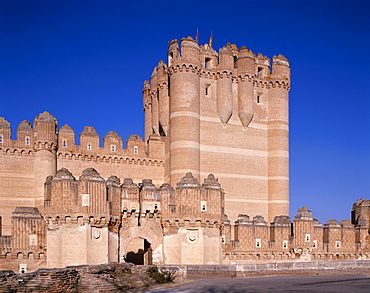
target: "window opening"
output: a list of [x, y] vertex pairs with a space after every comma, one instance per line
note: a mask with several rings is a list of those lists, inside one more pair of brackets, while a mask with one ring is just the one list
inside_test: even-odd
[[82, 206], [90, 206], [90, 194], [82, 194]]
[[30, 138], [31, 137], [27, 136], [25, 138], [25, 144], [28, 145], [30, 144]]
[[201, 212], [205, 212], [207, 209], [207, 202], [205, 201], [201, 201]]
[[288, 246], [288, 241], [287, 240], [283, 240], [282, 245], [283, 248], [287, 248]]
[[116, 151], [116, 146], [115, 145], [111, 145], [111, 151], [114, 152]]
[[67, 143], [66, 140], [63, 140], [63, 147], [67, 147]]
[[260, 102], [260, 96], [258, 94], [257, 99], [257, 104], [261, 103]]
[[205, 58], [204, 68], [210, 69], [211, 67], [211, 58]]
[[310, 242], [310, 234], [306, 233], [305, 236], [305, 242]]
[[261, 247], [261, 239], [256, 239], [256, 247], [259, 248]]
[[209, 96], [211, 93], [211, 85], [209, 84], [205, 84], [205, 96]]
[[87, 146], [87, 150], [92, 150], [92, 146], [91, 143], [88, 143]]
[[263, 68], [262, 67], [258, 67], [257, 76], [259, 78], [263, 78]]
[[171, 66], [172, 65], [173, 53], [174, 52], [170, 52], [168, 55], [168, 65]]
[[0, 143], [4, 142], [3, 141], [3, 136], [4, 135], [0, 134]]
[[138, 154], [138, 146], [134, 146], [134, 154]]
[[237, 62], [238, 58], [235, 54], [234, 56], [234, 68], [237, 68]]

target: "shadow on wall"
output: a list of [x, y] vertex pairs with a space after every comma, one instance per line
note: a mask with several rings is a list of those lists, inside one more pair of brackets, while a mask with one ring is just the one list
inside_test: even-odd
[[137, 252], [131, 251], [126, 254], [125, 261], [128, 262], [133, 263], [136, 265], [152, 265], [152, 251], [150, 243], [145, 239], [144, 240], [144, 249], [138, 249]]

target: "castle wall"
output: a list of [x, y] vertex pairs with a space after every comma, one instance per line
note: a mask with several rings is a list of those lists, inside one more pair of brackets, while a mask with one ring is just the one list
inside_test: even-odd
[[98, 169], [106, 179], [114, 173], [120, 178], [132, 178], [136, 182], [141, 182], [142, 179], [151, 178], [156, 185], [162, 184], [164, 180], [164, 144], [161, 139], [153, 140], [146, 146], [140, 136], [132, 135], [126, 143], [126, 148], [123, 148], [122, 139], [114, 132], [109, 132], [104, 138], [104, 143], [102, 147], [99, 146], [99, 136], [93, 127], [86, 127], [81, 134], [80, 145], [75, 145], [75, 132], [67, 125], [62, 126], [58, 133], [57, 128], [57, 122], [55, 118], [45, 111], [36, 117], [33, 128], [28, 121], [22, 121], [17, 128], [17, 140], [12, 140], [10, 125], [3, 117], [0, 122], [0, 172], [0, 199], [3, 235], [11, 235], [11, 216], [16, 207], [25, 206], [35, 206], [43, 213], [44, 189], [44, 183], [47, 176], [54, 175], [57, 169], [66, 168], [70, 170], [75, 174], [81, 174], [83, 170], [92, 167]]
[[144, 141], [139, 135], [131, 135], [124, 146], [122, 138], [112, 130], [105, 135], [100, 147], [100, 137], [92, 126], [86, 126], [80, 135], [80, 144], [76, 146], [75, 131], [66, 124], [59, 129], [57, 119], [47, 112], [39, 114], [32, 123], [23, 120], [17, 128], [17, 140], [12, 140], [10, 124], [0, 116], [0, 229], [0, 267], [18, 270], [86, 264], [131, 261], [143, 264], [239, 264], [258, 261], [296, 261], [358, 259], [370, 257], [370, 238], [368, 230], [370, 219], [370, 201], [362, 199], [353, 205], [352, 222], [330, 220], [324, 226], [312, 217], [312, 213], [305, 207], [299, 209], [293, 223], [289, 217], [289, 137], [288, 94], [290, 87], [290, 69], [288, 60], [282, 55], [274, 56], [271, 60], [244, 47], [228, 44], [216, 52], [209, 44], [201, 45], [190, 37], [169, 42], [168, 65], [161, 60], [155, 68], [149, 81], [144, 82], [143, 103], [145, 114]]
[[266, 119], [266, 102], [262, 105], [255, 105], [254, 110], [254, 118], [245, 131], [241, 122], [237, 115], [238, 111], [237, 94], [237, 84], [234, 82], [232, 116], [224, 128], [217, 114], [217, 104], [215, 86], [215, 81], [204, 78], [201, 83], [208, 84], [212, 84], [208, 88], [209, 94], [205, 95], [201, 92], [201, 143], [201, 180], [210, 173], [214, 173], [219, 179], [226, 193], [226, 213], [231, 220], [236, 221], [238, 213], [246, 213], [250, 215], [262, 215], [267, 217], [268, 213], [268, 192], [267, 177], [268, 173], [267, 148], [267, 130], [266, 123], [262, 120]]
[[[165, 138], [165, 158], [164, 181], [173, 185], [179, 181], [183, 173], [192, 172], [198, 180], [203, 180], [210, 172], [220, 179], [226, 194], [226, 206], [227, 214], [231, 220], [235, 221], [239, 213], [246, 213], [252, 216], [261, 215], [271, 222], [278, 215], [287, 215], [289, 211], [288, 110], [288, 96], [290, 76], [289, 63], [282, 55], [274, 56], [271, 68], [269, 59], [261, 54], [256, 55], [243, 46], [240, 50], [234, 45], [228, 44], [216, 52], [209, 44], [201, 45], [190, 37], [181, 39], [181, 43], [176, 40], [170, 42], [168, 50], [168, 66], [161, 61], [154, 69], [150, 81], [144, 83], [143, 97], [145, 114], [145, 138], [149, 139], [152, 133], [156, 133]], [[168, 131], [155, 131], [163, 125]], [[171, 98], [168, 109], [167, 94]]]
[[0, 200], [2, 223], [2, 235], [10, 235], [11, 231], [11, 216], [16, 207], [25, 206], [35, 206], [35, 199], [32, 192], [34, 188], [34, 181], [35, 177], [34, 172], [34, 153], [28, 149], [19, 149], [12, 147], [5, 147], [0, 150]]

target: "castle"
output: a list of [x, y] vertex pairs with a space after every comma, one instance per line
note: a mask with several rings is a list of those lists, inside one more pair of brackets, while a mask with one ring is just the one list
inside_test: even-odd
[[312, 217], [312, 213], [304, 206], [292, 222], [289, 216], [288, 94], [290, 87], [290, 69], [288, 60], [282, 55], [274, 56], [271, 60], [244, 47], [228, 44], [217, 52], [209, 44], [199, 45], [197, 41], [190, 37], [169, 42], [167, 64], [160, 61], [143, 87], [143, 107], [145, 114], [144, 139], [137, 135], [131, 135], [123, 149], [122, 138], [112, 131], [105, 135], [101, 148], [100, 137], [92, 126], [86, 126], [80, 136], [80, 145], [75, 145], [75, 132], [66, 124], [59, 129], [57, 119], [47, 112], [39, 114], [32, 123], [23, 120], [17, 128], [17, 140], [12, 140], [10, 123], [0, 117], [0, 203], [1, 207], [0, 268], [23, 271], [46, 267], [128, 261], [140, 264], [225, 264], [253, 261], [284, 261], [300, 259], [356, 259], [369, 257], [368, 232], [370, 217], [370, 201], [360, 200], [354, 205], [352, 221], [329, 221], [324, 226]]

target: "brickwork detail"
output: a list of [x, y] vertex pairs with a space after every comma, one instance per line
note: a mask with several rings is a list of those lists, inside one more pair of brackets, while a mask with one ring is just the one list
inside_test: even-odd
[[330, 220], [324, 225], [320, 224], [306, 207], [301, 208], [292, 221], [289, 217], [289, 134], [288, 95], [290, 88], [290, 63], [282, 54], [270, 59], [247, 48], [228, 43], [217, 51], [209, 44], [201, 45], [191, 37], [169, 42], [167, 54], [168, 62], [159, 61], [150, 78], [143, 86], [144, 139], [138, 135], [129, 136], [124, 147], [122, 139], [116, 132], [110, 131], [105, 135], [101, 147], [99, 135], [93, 126], [84, 127], [77, 146], [74, 130], [67, 124], [59, 128], [57, 119], [47, 111], [37, 115], [32, 124], [25, 120], [18, 125], [16, 139], [12, 139], [10, 122], [0, 116], [0, 259], [0, 268], [22, 271], [46, 267], [55, 267], [125, 261], [143, 264], [224, 264], [260, 261], [278, 261], [355, 259], [368, 258], [369, 242], [370, 202], [362, 199], [353, 205], [352, 220]]

